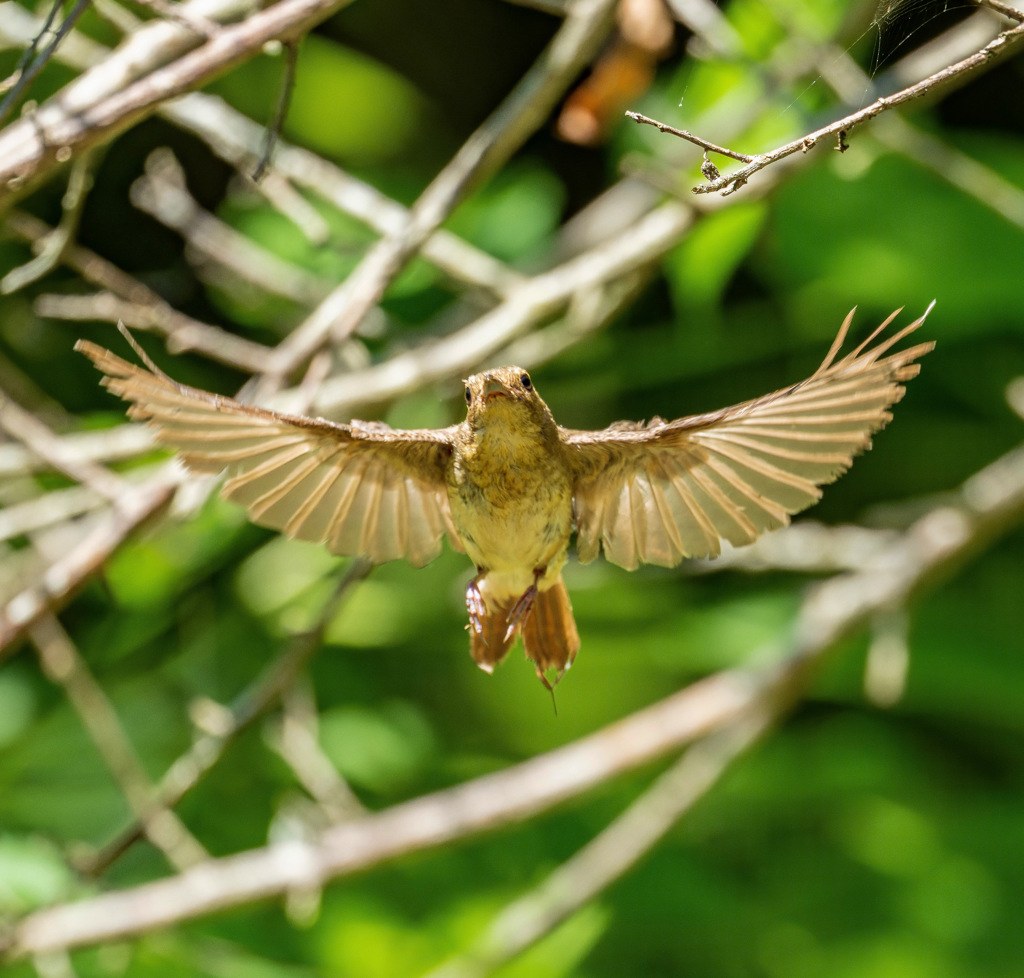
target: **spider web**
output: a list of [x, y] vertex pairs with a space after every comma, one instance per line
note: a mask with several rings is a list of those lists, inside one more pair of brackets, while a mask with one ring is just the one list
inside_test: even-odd
[[965, 18], [973, 11], [978, 9], [976, 4], [962, 0], [880, 0], [870, 26], [877, 34], [870, 70], [872, 77], [895, 57], [904, 55]]

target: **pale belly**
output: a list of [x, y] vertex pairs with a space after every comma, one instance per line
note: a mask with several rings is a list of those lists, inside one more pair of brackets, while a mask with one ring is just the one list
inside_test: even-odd
[[536, 581], [539, 590], [546, 590], [556, 582], [564, 564], [572, 526], [571, 488], [567, 475], [558, 466], [535, 464], [496, 467], [496, 475], [483, 478], [471, 463], [457, 467], [449, 486], [449, 499], [453, 520], [468, 554], [483, 574], [478, 586], [486, 601], [493, 599], [500, 603], [520, 596]]

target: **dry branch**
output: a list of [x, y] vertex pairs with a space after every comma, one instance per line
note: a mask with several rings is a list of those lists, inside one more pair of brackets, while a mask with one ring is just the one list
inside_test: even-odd
[[550, 44], [505, 100], [471, 136], [416, 201], [400, 231], [379, 240], [349, 277], [278, 347], [266, 372], [279, 378], [287, 376], [329, 340], [335, 343], [349, 336], [384, 293], [387, 286], [453, 210], [473, 183], [482, 179], [507, 160], [546, 119], [548, 113], [606, 37], [611, 28], [614, 0], [574, 0], [567, 12], [566, 18]]
[[52, 563], [39, 579], [26, 586], [0, 610], [0, 662], [12, 653], [14, 643], [25, 634], [26, 630], [46, 615], [59, 609], [90, 576], [96, 573], [127, 536], [168, 503], [177, 485], [177, 476], [166, 470], [162, 474], [122, 493], [107, 519], [70, 550]]
[[980, 50], [956, 63], [943, 68], [921, 81], [893, 94], [879, 98], [870, 105], [765, 153], [752, 156], [716, 145], [686, 130], [676, 128], [636, 112], [627, 112], [626, 116], [641, 124], [652, 125], [660, 130], [690, 141], [706, 150], [722, 154], [744, 162], [744, 167], [692, 188], [694, 194], [720, 193], [727, 196], [739, 190], [757, 172], [799, 152], [806, 153], [824, 139], [835, 136], [842, 142], [853, 128], [891, 109], [925, 95], [963, 74], [983, 67], [1024, 39], [1024, 22], [1001, 33]]
[[[300, 36], [345, 4], [348, 0], [282, 0], [239, 24], [225, 28], [197, 49], [98, 100], [90, 98], [80, 105], [66, 93], [59, 94], [30, 115], [0, 132], [0, 205], [28, 186], [49, 175], [55, 167], [93, 146], [103, 143], [156, 110], [160, 104], [206, 82], [259, 53], [266, 42]], [[195, 35], [176, 25], [163, 25], [195, 40]], [[78, 89], [89, 97], [93, 93]]]

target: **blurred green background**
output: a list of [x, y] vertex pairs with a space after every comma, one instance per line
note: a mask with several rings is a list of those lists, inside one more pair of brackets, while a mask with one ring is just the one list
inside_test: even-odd
[[[787, 724], [744, 759], [644, 864], [500, 974], [535, 978], [693, 975], [786, 978], [1016, 978], [1024, 973], [1024, 536], [1019, 527], [911, 608], [909, 677], [904, 698], [884, 711], [864, 699], [865, 636], [845, 643]], [[821, 146], [767, 195], [741, 191], [663, 258], [635, 302], [606, 329], [531, 373], [562, 425], [599, 428], [616, 419], [702, 412], [773, 389], [813, 371], [849, 307], [862, 331], [903, 305], [905, 322], [939, 300], [921, 335], [938, 341], [887, 430], [809, 516], [824, 523], [906, 521], [896, 503], [945, 492], [1021, 441], [1022, 422], [1005, 404], [1006, 384], [1024, 373], [1024, 228], [998, 212], [983, 186], [968, 194], [916, 159], [890, 150], [867, 126], [852, 133], [846, 155]], [[372, 809], [504, 767], [597, 729], [720, 667], [752, 661], [784, 637], [810, 579], [801, 575], [568, 566], [566, 575], [583, 642], [578, 662], [558, 688], [559, 715], [518, 651], [491, 677], [469, 660], [462, 592], [472, 569], [449, 550], [427, 570], [387, 564], [354, 590], [311, 666], [323, 751]], [[233, 507], [212, 499], [194, 520], [164, 520], [135, 535], [61, 617], [111, 698], [154, 780], [191, 742], [190, 704], [201, 697], [228, 703], [318, 610], [347, 562], [247, 524]], [[396, 978], [420, 974], [469, 944], [499, 910], [565, 860], [626, 806], [658, 772], [648, 769], [518, 828], [400, 862], [327, 887], [319, 914], [297, 925], [277, 903], [246, 908], [132, 942], [74, 954], [78, 975]], [[408, 204], [522, 75], [558, 27], [556, 17], [496, 0], [358, 0], [302, 42], [295, 101], [283, 133]], [[161, 854], [139, 842], [97, 883], [75, 877], [64, 857], [108, 841], [129, 813], [66, 701], [25, 648], [0, 668], [0, 922], [61, 899], [166, 875]], [[318, 200], [331, 240], [316, 248], [193, 138], [154, 118], [115, 139], [100, 159], [78, 238], [188, 313], [273, 344], [303, 318], [299, 306], [223, 280], [203, 281], [178, 236], [131, 206], [128, 190], [153, 148], [171, 146], [201, 204], [267, 248], [335, 282], [352, 268], [373, 236]], [[802, 44], [833, 37], [869, 70], [877, 56], [872, 3], [737, 0], [723, 5], [745, 48], [734, 60], [692, 58], [681, 25], [648, 90], [625, 105], [752, 153], [793, 137], [841, 113], [812, 66], [784, 85], [768, 79]], [[569, 145], [548, 124], [450, 219], [450, 229], [527, 273], [551, 260], [562, 226], [631, 167], [687, 192], [699, 180], [696, 150], [619, 118], [620, 106], [597, 146]], [[71, 345], [79, 334], [115, 346], [112, 327], [45, 320], [32, 311], [37, 294], [84, 290], [72, 272], [62, 270], [0, 302], [0, 384], [21, 403], [57, 424], [112, 425], [124, 416]], [[291, 771], [268, 746], [273, 720], [252, 727], [177, 810], [215, 856], [300, 831], [304, 796]], [[1024, 191], [1024, 59], [1018, 57], [913, 108], [912, 122]], [[386, 329], [362, 340], [373, 359], [422, 339], [459, 293], [438, 271], [415, 261], [385, 296]], [[208, 88], [260, 122], [269, 119], [280, 79], [281, 59], [261, 56]], [[381, 409], [384, 419], [403, 426], [445, 425], [462, 416], [457, 387], [440, 386]], [[171, 358], [148, 336], [142, 341], [177, 379], [232, 393], [244, 378], [196, 357]], [[933, 6], [907, 5], [916, 19], [887, 24], [890, 63], [941, 26]], [[63, 186], [55, 180], [20, 205], [55, 222]], [[7, 235], [0, 243], [0, 272], [28, 260], [26, 245]], [[53, 65], [32, 92], [41, 100], [71, 77]], [[111, 29], [91, 13], [84, 29], [110, 43]]]

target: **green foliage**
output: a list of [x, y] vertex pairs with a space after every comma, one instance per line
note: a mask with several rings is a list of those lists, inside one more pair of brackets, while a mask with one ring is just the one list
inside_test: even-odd
[[[863, 635], [840, 646], [791, 720], [742, 761], [651, 857], [499, 974], [503, 978], [643, 978], [685, 974], [780, 978], [1011, 978], [1024, 963], [1024, 834], [1024, 631], [1019, 622], [1024, 540], [1019, 528], [911, 607], [910, 670], [905, 697], [887, 712], [865, 702]], [[939, 300], [921, 335], [939, 340], [885, 433], [809, 517], [830, 523], [907, 524], [903, 502], [948, 490], [1021, 441], [1021, 422], [1004, 403], [1005, 384], [1024, 373], [1024, 232], [985, 197], [952, 187], [938, 162], [893, 154], [864, 127], [841, 156], [824, 146], [767, 196], [740, 191], [727, 207], [697, 218], [691, 233], [658, 263], [642, 296], [608, 329], [531, 372], [559, 421], [573, 427], [710, 410], [798, 380], [814, 368], [852, 305], [859, 337], [899, 305], [906, 321]], [[375, 809], [502, 768], [594, 731], [714, 670], [768, 661], [786, 646], [793, 614], [812, 579], [802, 575], [569, 566], [565, 572], [584, 644], [577, 662], [557, 689], [558, 716], [518, 649], [489, 677], [468, 658], [463, 589], [473, 570], [464, 556], [447, 551], [427, 569], [385, 565], [351, 590], [309, 666], [322, 757]], [[170, 514], [132, 536], [62, 615], [153, 781], [200, 735], [193, 720], [235, 700], [319, 616], [349, 562], [247, 525], [236, 508], [212, 498], [186, 520]], [[646, 770], [528, 823], [328, 885], [318, 906], [257, 905], [72, 957], [80, 977], [402, 978], [421, 974], [474, 942], [505, 906], [539, 883], [633, 801], [655, 772]], [[130, 818], [123, 796], [65, 697], [43, 677], [27, 646], [0, 667], [0, 922], [95, 888], [130, 886], [171, 872], [156, 849], [139, 842], [95, 884], [73, 874], [65, 857], [107, 843]], [[441, 101], [423, 79], [422, 51], [402, 47], [389, 26], [411, 14], [406, 3], [363, 0], [380, 42], [361, 51], [348, 10], [301, 44], [298, 85], [284, 136], [351, 168], [392, 198], [412, 202], [478, 122], [475, 90], [493, 81], [481, 56], [457, 106]], [[327, 244], [312, 243], [259, 195], [213, 186], [211, 157], [159, 122], [116, 141], [99, 167], [82, 238], [103, 255], [130, 241], [134, 272], [188, 311], [265, 342], [277, 342], [304, 314], [291, 300], [203, 280], [120, 200], [149, 150], [174, 142], [211, 212], [273, 253], [333, 285], [355, 268], [374, 235], [312, 194], [306, 198], [329, 226]], [[767, 68], [791, 57], [794, 24], [807, 39], [834, 36], [849, 4], [739, 0], [723, 6], [743, 43], [737, 58], [696, 61], [679, 45], [636, 108], [752, 153], [811, 129], [821, 105], [839, 111], [810, 75], [773, 88]], [[471, 191], [445, 228], [518, 269], [530, 272], [561, 252], [563, 223], [608, 186], [638, 151], [690, 187], [700, 156], [664, 135], [623, 124], [600, 149], [567, 148], [544, 129], [499, 173]], [[214, 856], [317, 830], [305, 786], [272, 748], [279, 718], [257, 720], [175, 810]], [[70, 347], [79, 331], [115, 344], [111, 329], [38, 320], [24, 296], [0, 297], [0, 384], [59, 427], [65, 408], [99, 428], [120, 414]], [[1024, 102], [1019, 57], [945, 103], [914, 109], [913, 122], [969, 154], [1024, 194], [1024, 133], [1011, 108]], [[375, 360], [464, 322], [458, 289], [425, 260], [413, 261], [386, 292], [382, 315], [360, 335], [361, 355]], [[210, 87], [253, 117], [266, 120], [277, 94], [281, 59], [258, 58]], [[491, 3], [480, 16], [525, 69], [554, 25], [535, 11]], [[448, 425], [462, 410], [452, 386], [437, 386], [379, 410], [388, 422], [407, 427]], [[239, 387], [235, 372], [153, 353], [174, 376], [226, 392]], [[970, 121], [992, 101], [993, 77], [1002, 99], [987, 132]], [[46, 483], [25, 475], [1, 500], [11, 505]], [[446, 0], [435, 11], [439, 28], [460, 23], [460, 4]], [[52, 215], [59, 191], [43, 187], [26, 205]], [[0, 243], [4, 270], [29, 258], [24, 246]], [[37, 291], [81, 288], [59, 271]], [[56, 68], [41, 79], [40, 97], [67, 78]]]

